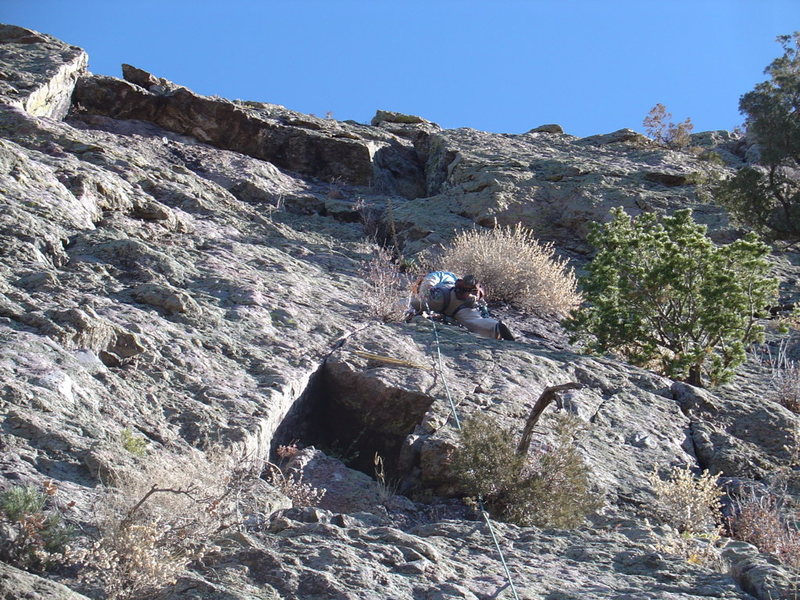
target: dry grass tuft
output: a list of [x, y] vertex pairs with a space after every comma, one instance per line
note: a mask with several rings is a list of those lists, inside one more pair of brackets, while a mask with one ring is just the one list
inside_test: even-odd
[[490, 300], [507, 302], [525, 310], [545, 316], [553, 315], [564, 316], [581, 304], [581, 297], [577, 290], [577, 280], [572, 270], [567, 267], [566, 261], [555, 257], [552, 244], [539, 244], [529, 231], [519, 225], [511, 228], [501, 228], [483, 231], [471, 230], [460, 233], [445, 249], [439, 260], [447, 269], [461, 275], [473, 274], [480, 280]]
[[789, 342], [785, 339], [779, 345], [774, 355], [769, 346], [765, 346], [759, 358], [761, 362], [769, 371], [769, 387], [766, 397], [795, 413], [800, 415], [800, 364], [788, 357]]
[[800, 414], [800, 365], [795, 361], [789, 360], [781, 368], [774, 370], [771, 380], [772, 385], [771, 398], [778, 403], [795, 413]]

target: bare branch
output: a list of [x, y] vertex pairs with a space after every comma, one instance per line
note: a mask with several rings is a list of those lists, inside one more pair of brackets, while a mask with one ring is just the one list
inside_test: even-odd
[[517, 456], [526, 456], [530, 447], [534, 427], [538, 421], [545, 408], [556, 399], [559, 393], [568, 390], [577, 389], [581, 389], [583, 385], [573, 382], [563, 384], [549, 387], [544, 390], [535, 404], [526, 422], [521, 439], [516, 450]]
[[192, 484], [186, 488], [158, 488], [157, 484], [153, 484], [149, 491], [145, 493], [143, 497], [132, 507], [126, 516], [121, 522], [121, 527], [125, 527], [131, 523], [134, 515], [138, 510], [153, 494], [160, 493], [170, 493], [178, 495], [180, 494], [185, 495], [191, 499], [196, 500], [193, 495], [197, 490], [196, 486]]

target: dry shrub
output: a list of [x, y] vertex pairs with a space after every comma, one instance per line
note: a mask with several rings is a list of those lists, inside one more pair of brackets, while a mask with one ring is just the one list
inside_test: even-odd
[[656, 496], [664, 517], [668, 523], [682, 533], [695, 534], [703, 534], [717, 529], [720, 521], [720, 497], [724, 494], [717, 484], [717, 477], [705, 471], [697, 478], [688, 466], [684, 468], [672, 467], [667, 480], [660, 479], [656, 473], [652, 474], [649, 481]]
[[355, 200], [353, 208], [358, 214], [365, 234], [372, 239], [377, 239], [380, 233], [383, 211], [373, 203], [366, 200], [359, 196]]
[[719, 555], [713, 546], [720, 537], [721, 509], [720, 498], [724, 493], [717, 485], [717, 477], [706, 471], [696, 478], [688, 467], [673, 467], [665, 481], [654, 472], [648, 480], [657, 499], [658, 506], [665, 521], [678, 532], [668, 536], [656, 549], [681, 556], [691, 563], [710, 565], [720, 565]]
[[367, 285], [363, 300], [367, 307], [369, 315], [385, 322], [402, 322], [407, 306], [407, 300], [409, 292], [409, 279], [392, 260], [390, 252], [379, 248], [376, 256], [361, 269], [361, 274]]
[[286, 466], [292, 464], [293, 460], [299, 453], [299, 448], [294, 444], [278, 446], [276, 452], [280, 460], [280, 464], [267, 463], [265, 476], [268, 482], [291, 500], [294, 507], [304, 507], [317, 505], [324, 496], [327, 490], [323, 488], [319, 488], [303, 481], [303, 471], [302, 466]]
[[770, 553], [779, 559], [783, 564], [796, 568], [800, 568], [800, 532], [794, 524], [790, 524], [781, 508], [781, 504], [776, 496], [769, 494], [759, 497], [754, 492], [736, 500], [734, 515], [726, 522], [731, 537], [753, 544], [763, 552]]
[[769, 346], [764, 347], [759, 358], [763, 365], [769, 370], [770, 384], [766, 396], [771, 400], [781, 405], [795, 413], [800, 414], [800, 364], [788, 357], [789, 341], [784, 339], [778, 346], [777, 350], [774, 355]]
[[795, 413], [800, 414], [800, 365], [795, 361], [787, 361], [782, 367], [773, 371], [771, 381], [772, 387], [771, 394], [771, 398], [778, 403]]
[[503, 520], [525, 526], [572, 528], [582, 524], [586, 515], [600, 508], [601, 503], [592, 493], [589, 486], [588, 469], [572, 443], [578, 427], [577, 419], [564, 417], [558, 419], [555, 429], [555, 441], [551, 447], [538, 449], [530, 456], [517, 455], [514, 431], [503, 429], [493, 418], [481, 415], [465, 423], [461, 436], [461, 445], [454, 454], [452, 464], [454, 474], [471, 494], [483, 499], [492, 515]]
[[81, 578], [87, 583], [101, 588], [109, 599], [118, 600], [148, 597], [173, 584], [190, 563], [200, 559], [215, 547], [214, 540], [220, 531], [242, 520], [238, 507], [248, 487], [260, 474], [262, 466], [255, 461], [239, 460], [221, 454], [210, 459], [198, 452], [188, 457], [168, 456], [152, 457], [149, 466], [140, 472], [127, 473], [119, 478], [117, 487], [105, 489], [98, 501], [98, 537], [93, 544], [77, 553], [76, 561], [81, 567]]
[[651, 110], [643, 121], [643, 125], [648, 136], [652, 138], [660, 144], [675, 149], [680, 150], [688, 148], [689, 144], [691, 140], [690, 135], [694, 127], [690, 118], [678, 124], [672, 123], [672, 114], [668, 112], [663, 104], [658, 103]]
[[581, 298], [577, 290], [577, 281], [572, 269], [568, 268], [565, 260], [555, 257], [552, 244], [539, 244], [529, 231], [518, 225], [511, 228], [499, 228], [485, 231], [471, 230], [462, 232], [445, 248], [440, 260], [447, 269], [459, 274], [473, 274], [480, 280], [490, 300], [507, 302], [525, 310], [542, 315], [565, 315], [581, 304]]

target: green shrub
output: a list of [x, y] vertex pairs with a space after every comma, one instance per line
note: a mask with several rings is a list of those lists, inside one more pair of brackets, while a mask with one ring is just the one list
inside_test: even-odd
[[128, 428], [122, 430], [120, 437], [120, 443], [125, 450], [137, 457], [144, 457], [147, 452], [147, 440], [141, 436], [137, 436]]
[[769, 241], [783, 241], [793, 244], [800, 242], [800, 183], [784, 171], [782, 165], [773, 165], [766, 168], [760, 167], [746, 167], [741, 169], [731, 178], [721, 183], [713, 189], [714, 200], [729, 210], [734, 221], [751, 229]]
[[46, 488], [47, 494], [31, 486], [15, 486], [0, 494], [0, 522], [5, 522], [10, 529], [4, 531], [3, 538], [0, 542], [0, 558], [25, 569], [34, 570], [46, 569], [56, 562], [63, 560], [68, 550], [67, 544], [73, 536], [73, 528], [63, 522], [61, 515], [53, 510], [47, 509], [48, 497], [56, 494], [56, 487], [52, 483]]
[[796, 243], [800, 242], [800, 183], [795, 172], [800, 165], [800, 120], [797, 115], [800, 84], [800, 31], [790, 36], [779, 36], [778, 40], [784, 48], [784, 54], [772, 62], [765, 71], [771, 79], [758, 85], [740, 98], [739, 109], [745, 115], [748, 134], [754, 136], [760, 147], [759, 167], [744, 167], [733, 178], [719, 186], [716, 195], [719, 202], [728, 208], [737, 220], [770, 239]]
[[722, 156], [717, 152], [713, 150], [707, 150], [701, 151], [698, 155], [698, 159], [705, 161], [713, 165], [724, 166], [725, 162]]
[[690, 210], [682, 210], [660, 220], [653, 214], [642, 214], [634, 220], [620, 208], [612, 210], [613, 220], [603, 225], [594, 224], [588, 240], [599, 250], [587, 268], [588, 273], [582, 282], [588, 305], [574, 313], [564, 324], [591, 351], [617, 353], [633, 364], [654, 368], [671, 377], [702, 386], [706, 376], [714, 385], [729, 380], [737, 366], [745, 360], [745, 345], [762, 339], [763, 329], [757, 322], [777, 292], [777, 280], [768, 276], [768, 248], [751, 234], [726, 246], [717, 246], [705, 235], [706, 227], [693, 222]]
[[489, 299], [493, 301], [505, 301], [526, 310], [545, 315], [564, 315], [580, 304], [581, 299], [577, 291], [577, 280], [565, 261], [554, 257], [554, 250], [551, 244], [539, 244], [531, 233], [518, 225], [512, 228], [500, 228], [482, 231], [472, 230], [461, 232], [445, 249], [439, 261], [444, 268], [460, 275], [471, 274], [476, 276], [482, 284]]
[[46, 502], [46, 496], [41, 492], [32, 486], [15, 486], [0, 494], [0, 509], [5, 517], [11, 521], [19, 521], [27, 515], [42, 512]]
[[577, 425], [574, 419], [563, 418], [558, 421], [555, 433], [555, 441], [550, 449], [536, 451], [530, 456], [517, 456], [514, 432], [500, 427], [494, 419], [481, 415], [466, 422], [461, 433], [461, 444], [453, 456], [452, 465], [453, 473], [470, 494], [483, 499], [490, 513], [496, 518], [525, 526], [572, 528], [580, 525], [587, 514], [599, 508], [600, 504], [589, 489], [588, 469], [572, 444]]

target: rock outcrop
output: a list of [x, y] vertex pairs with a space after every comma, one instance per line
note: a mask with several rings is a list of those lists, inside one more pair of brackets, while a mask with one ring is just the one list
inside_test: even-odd
[[[630, 129], [580, 140], [549, 124], [518, 136], [442, 128], [419, 117], [380, 110], [370, 125], [321, 119], [273, 105], [202, 96], [150, 73], [125, 65], [122, 79], [89, 74], [84, 52], [45, 35], [6, 25], [0, 28], [0, 435], [0, 489], [54, 482], [67, 519], [90, 531], [97, 518], [91, 508], [98, 490], [159, 457], [202, 450], [268, 460], [278, 445], [298, 443], [305, 483], [329, 490], [317, 507], [285, 509], [290, 499], [269, 500], [268, 518], [242, 522], [240, 530], [222, 535], [216, 550], [164, 592], [169, 598], [485, 598], [510, 596], [504, 570], [486, 526], [464, 504], [446, 458], [458, 441], [444, 383], [462, 419], [481, 412], [519, 430], [544, 388], [572, 380], [583, 386], [543, 414], [535, 442], [546, 447], [558, 412], [577, 417], [582, 427], [575, 440], [603, 508], [576, 531], [546, 530], [495, 523], [520, 598], [572, 598], [789, 598], [790, 574], [752, 546], [732, 540], [721, 554], [731, 570], [713, 569], [672, 556], [658, 546], [667, 532], [647, 476], [676, 465], [722, 472], [728, 485], [769, 484], [792, 463], [798, 417], [763, 394], [769, 372], [754, 358], [733, 384], [717, 390], [700, 390], [608, 358], [579, 355], [555, 323], [511, 311], [504, 315], [520, 335], [516, 343], [483, 340], [451, 326], [440, 328], [438, 349], [429, 321], [384, 325], [368, 318], [363, 266], [378, 250], [366, 235], [394, 230], [407, 256], [449, 239], [454, 228], [523, 223], [581, 265], [588, 225], [619, 204], [633, 212], [691, 206], [720, 241], [736, 235], [723, 211], [704, 200], [703, 185], [745, 160], [746, 148], [739, 139], [720, 132], [696, 135], [696, 144], [721, 156], [722, 164], [663, 149]], [[4, 597], [78, 598], [96, 594], [67, 569], [37, 576], [0, 563]], [[783, 293], [797, 294], [797, 261], [789, 257], [780, 267], [794, 278]], [[144, 459], [125, 446], [132, 432], [147, 447]], [[386, 478], [373, 480], [376, 453], [385, 462]], [[431, 366], [439, 349], [442, 368]]]
[[59, 120], [65, 117], [71, 105], [71, 98], [77, 79], [85, 72], [88, 62], [88, 55], [79, 48], [66, 45], [50, 36], [12, 25], [0, 24], [0, 94], [7, 103], [20, 107], [32, 115]]

